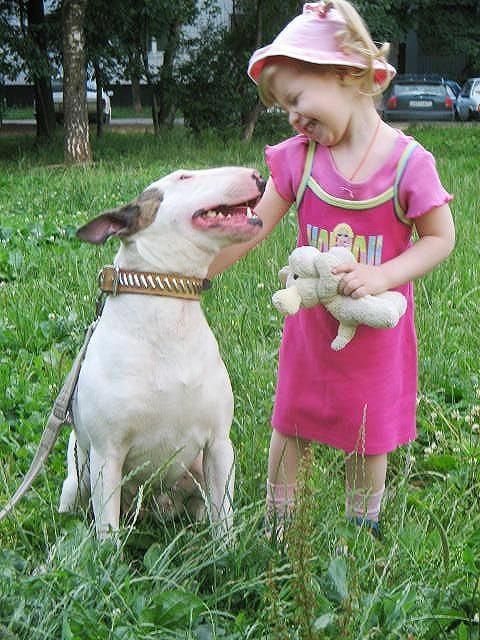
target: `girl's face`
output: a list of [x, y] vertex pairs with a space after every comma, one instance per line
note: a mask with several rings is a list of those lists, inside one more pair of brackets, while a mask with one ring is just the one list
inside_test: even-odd
[[311, 68], [307, 66], [293, 62], [278, 64], [271, 78], [271, 88], [277, 102], [288, 114], [290, 124], [298, 132], [325, 146], [333, 146], [339, 143], [347, 133], [353, 111], [354, 98], [352, 85], [343, 85], [336, 72], [332, 68], [319, 69]]

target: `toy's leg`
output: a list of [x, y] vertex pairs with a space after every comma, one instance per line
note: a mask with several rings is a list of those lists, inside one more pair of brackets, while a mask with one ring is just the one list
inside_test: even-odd
[[278, 539], [282, 539], [285, 524], [293, 511], [297, 481], [297, 477], [300, 461], [305, 455], [309, 447], [309, 442], [296, 437], [287, 437], [273, 430], [270, 444], [266, 502], [266, 534], [271, 536], [275, 527], [275, 534]]
[[374, 530], [378, 530], [378, 523], [381, 506], [381, 501], [384, 493], [387, 464], [387, 454], [364, 456], [355, 453], [348, 455], [345, 462], [346, 472], [346, 514], [348, 518], [353, 519], [359, 524], [365, 524]]
[[340, 323], [336, 338], [332, 341], [331, 345], [332, 349], [337, 351], [342, 349], [351, 341], [355, 334], [356, 326], [348, 326]]

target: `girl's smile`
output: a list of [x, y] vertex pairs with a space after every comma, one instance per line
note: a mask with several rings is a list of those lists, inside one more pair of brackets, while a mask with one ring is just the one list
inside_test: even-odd
[[303, 134], [321, 144], [327, 146], [332, 146], [338, 144], [344, 136], [351, 117], [351, 102], [347, 93], [352, 87], [344, 87], [333, 70], [325, 70], [309, 69], [292, 61], [291, 63], [279, 65], [272, 79], [272, 89], [278, 103], [288, 114], [289, 122], [296, 131]]

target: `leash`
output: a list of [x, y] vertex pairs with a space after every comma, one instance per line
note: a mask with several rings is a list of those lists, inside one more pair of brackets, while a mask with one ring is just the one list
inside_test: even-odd
[[61, 390], [54, 403], [32, 463], [22, 482], [12, 497], [0, 513], [0, 521], [12, 510], [31, 486], [41, 469], [44, 463], [54, 446], [63, 424], [71, 424], [70, 404], [78, 379], [88, 345], [98, 322], [98, 317], [87, 329], [83, 344], [74, 361]]

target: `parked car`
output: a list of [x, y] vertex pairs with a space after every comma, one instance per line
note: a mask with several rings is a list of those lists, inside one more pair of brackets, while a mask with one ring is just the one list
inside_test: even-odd
[[384, 98], [383, 115], [386, 120], [394, 121], [429, 120], [449, 121], [455, 118], [455, 106], [456, 96], [451, 86], [452, 81], [448, 81], [441, 76], [427, 75], [400, 75], [394, 79]]
[[[57, 121], [61, 122], [64, 118], [63, 101], [63, 79], [54, 79], [52, 82], [52, 87], [54, 107]], [[95, 83], [87, 80], [86, 89], [88, 115], [89, 121], [94, 122], [96, 121], [97, 108], [96, 104], [97, 96], [97, 88]], [[111, 119], [111, 106], [109, 94], [102, 90], [103, 114], [103, 122], [107, 125]]]
[[452, 90], [456, 98], [459, 94], [461, 90], [461, 85], [456, 81], [448, 79], [446, 79], [445, 82]]
[[462, 88], [458, 97], [457, 98], [455, 108], [458, 119], [465, 121], [472, 119], [480, 119], [480, 77], [468, 79]]

